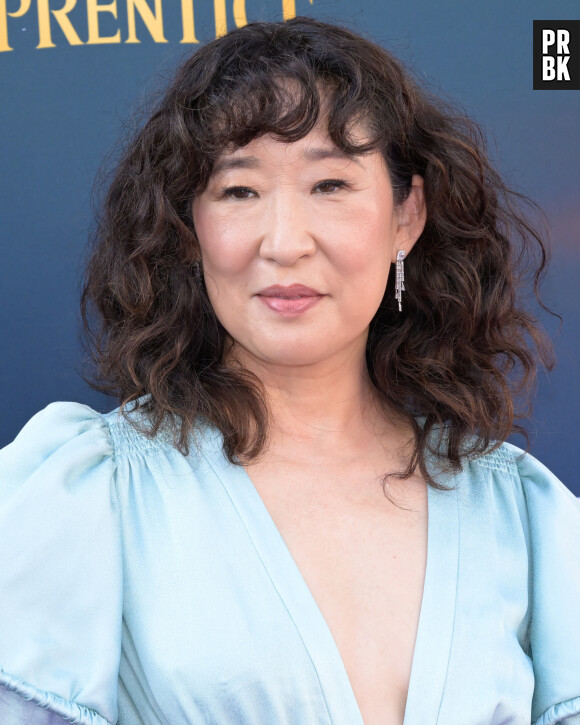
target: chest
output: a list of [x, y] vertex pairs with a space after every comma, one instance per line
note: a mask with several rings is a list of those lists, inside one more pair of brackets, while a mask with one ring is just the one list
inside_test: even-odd
[[271, 486], [267, 470], [250, 470], [253, 482], [328, 625], [338, 649], [363, 718], [365, 725], [402, 725], [403, 721], [423, 592], [427, 549], [427, 492], [425, 486], [414, 486], [408, 510], [397, 508], [384, 495], [380, 486], [370, 486], [368, 481], [353, 482], [353, 495], [347, 495], [319, 480], [315, 493], [310, 485], [294, 474], [291, 486]]
[[[464, 475], [445, 481], [454, 488], [442, 493], [429, 488], [429, 550], [418, 635], [400, 614], [412, 608], [409, 585], [399, 585], [403, 576], [421, 586], [421, 527], [426, 530], [426, 512], [419, 495], [398, 503], [409, 511], [392, 509], [382, 494], [348, 498], [346, 484], [334, 499], [328, 487], [319, 498], [312, 491], [325, 483], [320, 475], [311, 487], [295, 475], [274, 490], [250, 469], [248, 473], [216, 453], [209, 464], [191, 468], [181, 460], [157, 478], [138, 477], [120, 490], [125, 571], [120, 701], [121, 722], [184, 725], [195, 722], [341, 725], [400, 725], [406, 686], [405, 725], [472, 725], [476, 723], [529, 725], [534, 682], [532, 663], [522, 644], [530, 609], [526, 542], [516, 538], [518, 510], [498, 516], [490, 497], [494, 489], [481, 480], [472, 488]], [[411, 682], [405, 681], [403, 657], [406, 650], [408, 664], [415, 636]], [[119, 481], [130, 480], [130, 470], [119, 468]], [[372, 553], [379, 548], [387, 553], [375, 560]], [[382, 580], [390, 582], [387, 588], [376, 585]]]

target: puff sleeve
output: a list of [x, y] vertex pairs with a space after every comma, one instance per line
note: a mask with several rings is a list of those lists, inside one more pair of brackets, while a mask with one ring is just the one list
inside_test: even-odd
[[115, 493], [115, 462], [107, 424], [103, 417], [88, 407], [73, 403], [53, 403], [32, 418], [10, 445], [0, 451], [0, 722], [4, 725], [54, 725], [66, 722], [81, 725], [104, 725], [117, 722], [117, 688], [121, 642], [122, 594], [122, 565], [119, 514]]
[[535, 685], [532, 707], [532, 725], [580, 725], [580, 502], [549, 470], [530, 455], [517, 458], [529, 529], [527, 533], [531, 566], [531, 616], [529, 630], [529, 647], [534, 669]]

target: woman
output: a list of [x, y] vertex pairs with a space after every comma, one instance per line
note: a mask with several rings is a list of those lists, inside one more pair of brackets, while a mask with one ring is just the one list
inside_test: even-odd
[[506, 375], [518, 364], [522, 391], [530, 386], [537, 356], [548, 365], [549, 345], [515, 296], [522, 270], [515, 250], [545, 246], [517, 212], [508, 192], [487, 161], [477, 127], [418, 88], [389, 53], [346, 29], [298, 17], [285, 23], [252, 23], [204, 46], [182, 66], [167, 93], [125, 154], [111, 186], [86, 278], [82, 309], [95, 343], [102, 387], [118, 396], [122, 407], [106, 416], [74, 403], [54, 403], [34, 417], [1, 456], [2, 485], [0, 662], [0, 711], [3, 723], [264, 723], [371, 725], [580, 724], [580, 510], [573, 495], [535, 459], [503, 441], [515, 427], [514, 390]]

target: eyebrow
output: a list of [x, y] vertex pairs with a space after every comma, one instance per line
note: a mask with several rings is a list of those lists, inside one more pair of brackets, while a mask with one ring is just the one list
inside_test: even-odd
[[[331, 148], [325, 147], [308, 147], [303, 152], [303, 157], [309, 161], [317, 161], [329, 158], [334, 158], [356, 162], [362, 167], [363, 165], [356, 155], [348, 153], [336, 147]], [[244, 156], [240, 157], [228, 157], [220, 159], [214, 164], [213, 173], [215, 175], [224, 171], [237, 168], [258, 168], [261, 164], [260, 159], [254, 156]]]

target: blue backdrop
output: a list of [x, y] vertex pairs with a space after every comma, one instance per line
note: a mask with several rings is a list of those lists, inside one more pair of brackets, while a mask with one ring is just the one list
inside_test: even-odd
[[580, 218], [580, 90], [532, 90], [532, 20], [579, 18], [578, 0], [535, 1], [493, 0], [478, 3], [461, 0], [380, 0], [130, 0], [0, 0], [1, 188], [2, 262], [0, 266], [0, 320], [2, 340], [0, 447], [10, 441], [30, 416], [53, 400], [80, 400], [104, 412], [116, 403], [90, 390], [78, 375], [81, 357], [77, 336], [78, 284], [83, 250], [92, 222], [90, 198], [94, 178], [104, 157], [111, 154], [145, 98], [163, 86], [176, 64], [201, 43], [238, 24], [257, 19], [277, 20], [297, 14], [344, 21], [392, 50], [436, 91], [453, 97], [486, 128], [492, 157], [512, 186], [537, 200], [549, 216], [553, 242], [553, 262], [544, 288], [547, 302], [565, 318], [561, 329], [548, 315], [540, 315], [556, 346], [559, 363], [553, 374], [540, 376], [535, 414], [529, 423], [533, 452], [580, 496], [575, 455], [580, 403], [578, 382], [580, 349], [579, 297], [580, 251], [577, 241]]

